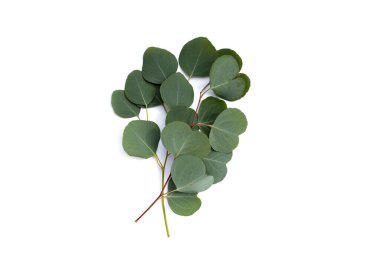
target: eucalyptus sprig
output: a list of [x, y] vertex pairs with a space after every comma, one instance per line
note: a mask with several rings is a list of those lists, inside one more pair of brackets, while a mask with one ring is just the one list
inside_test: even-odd
[[[235, 108], [228, 108], [224, 100], [235, 101], [245, 96], [250, 87], [250, 80], [247, 75], [240, 73], [243, 64], [239, 55], [231, 49], [223, 49], [217, 50], [206, 37], [198, 37], [186, 43], [181, 50], [178, 61], [174, 55], [165, 49], [150, 47], [144, 52], [142, 70], [134, 70], [127, 77], [124, 90], [117, 90], [112, 93], [112, 106], [115, 113], [122, 118], [139, 118], [128, 123], [124, 131], [122, 143], [124, 149], [128, 155], [146, 159], [153, 157], [162, 171], [161, 188], [157, 197], [149, 207], [137, 218], [136, 222], [141, 219], [153, 205], [161, 199], [163, 213], [167, 236], [169, 237], [169, 231], [165, 206], [165, 198], [174, 213], [184, 216], [190, 216], [200, 209], [201, 203], [197, 193], [207, 190], [213, 185], [223, 180], [227, 173], [227, 163], [232, 159], [232, 152], [237, 146], [239, 142], [239, 136], [247, 129], [247, 120], [243, 112]], [[166, 112], [165, 125], [162, 131], [156, 123], [149, 120], [148, 107], [162, 106]], [[194, 96], [193, 87], [189, 81], [193, 77], [210, 77], [201, 92], [195, 110], [189, 107], [193, 104]], [[163, 162], [156, 153], [160, 138], [167, 151]], [[169, 155], [174, 158], [169, 176], [165, 179], [165, 172]], [[146, 110], [146, 120], [140, 117], [141, 107]], [[203, 99], [204, 95], [211, 91], [215, 95]], [[188, 78], [178, 71], [178, 63]]]

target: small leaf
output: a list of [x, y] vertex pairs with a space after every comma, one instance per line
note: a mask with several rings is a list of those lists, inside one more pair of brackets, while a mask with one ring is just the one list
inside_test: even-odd
[[160, 130], [156, 123], [149, 121], [140, 120], [136, 120], [130, 122], [127, 126], [124, 131], [123, 138], [123, 147], [125, 151], [126, 151], [128, 155], [133, 156], [144, 158], [148, 158], [153, 156], [157, 149], [160, 138]]
[[166, 198], [167, 198], [168, 203], [172, 211], [178, 215], [185, 216], [189, 216], [193, 214], [197, 211], [198, 211], [201, 206], [201, 201], [197, 196], [197, 194], [193, 193], [187, 193], [179, 192], [175, 191], [176, 187], [172, 179], [170, 179], [168, 187], [169, 193]]
[[227, 173], [227, 168], [226, 164], [230, 161], [232, 157], [232, 153], [224, 153], [213, 151], [211, 151], [208, 156], [202, 159], [206, 167], [206, 171], [207, 175], [209, 175], [213, 176], [214, 180], [214, 184], [218, 183], [224, 179]]
[[166, 104], [170, 107], [180, 106], [184, 106], [189, 107], [193, 102], [194, 96], [194, 92], [192, 87], [185, 77], [180, 73], [175, 73], [163, 82], [160, 88], [160, 92], [163, 100], [165, 104]]
[[180, 53], [179, 59], [179, 63], [182, 69], [190, 78], [194, 76], [202, 77], [210, 75], [209, 74], [212, 63], [216, 60], [217, 54], [215, 47], [212, 44], [207, 38], [203, 37], [198, 37], [186, 43], [182, 49]]
[[[190, 127], [193, 121], [194, 115], [196, 115], [194, 110], [191, 108], [186, 107], [182, 106], [178, 106], [171, 109], [167, 114], [165, 122], [167, 126], [170, 122], [179, 121], [187, 123]], [[195, 125], [197, 122], [197, 116], [195, 116], [194, 123]]]
[[246, 94], [247, 88], [246, 80], [240, 76], [238, 76], [239, 68], [238, 64], [234, 57], [229, 55], [225, 55], [218, 58], [213, 64], [210, 73], [210, 86], [211, 88], [217, 96], [229, 101], [235, 101], [241, 98]]
[[149, 47], [145, 52], [143, 58], [142, 74], [144, 78], [151, 83], [160, 84], [171, 75], [175, 73], [178, 67], [178, 63], [176, 58], [173, 54], [168, 51], [164, 49], [153, 47]]
[[230, 108], [223, 111], [216, 119], [213, 125], [212, 125], [209, 137], [210, 143], [213, 149], [220, 152], [227, 153], [231, 152], [232, 150], [236, 148], [239, 142], [239, 135], [245, 132], [248, 123], [246, 117], [239, 109]]
[[241, 58], [234, 50], [226, 48], [222, 48], [224, 49], [220, 49], [217, 51], [218, 57], [225, 55], [229, 55], [234, 57], [237, 62], [239, 67], [239, 71], [240, 71], [243, 65], [242, 59]]
[[236, 76], [239, 78], [240, 78], [244, 79], [246, 86], [245, 84], [244, 94], [243, 96], [249, 91], [250, 87], [250, 79], [247, 75], [243, 73], [240, 73]]
[[135, 70], [128, 75], [125, 85], [125, 94], [128, 99], [132, 102], [136, 104], [143, 105], [147, 106], [153, 99], [155, 95], [156, 91], [155, 86], [145, 81], [142, 76], [141, 71]]
[[206, 170], [205, 166], [200, 158], [193, 156], [189, 155], [185, 155], [177, 158], [173, 162], [171, 174], [174, 182], [177, 187], [177, 191], [181, 192], [190, 193], [195, 193], [207, 190], [213, 183], [213, 176], [206, 176]]
[[131, 102], [127, 99], [123, 90], [115, 90], [112, 94], [111, 102], [114, 112], [119, 116], [123, 118], [130, 118], [136, 116], [138, 116], [140, 112], [140, 108]]
[[162, 134], [162, 142], [166, 149], [175, 157], [186, 154], [201, 157], [207, 156], [210, 151], [210, 146], [209, 141], [206, 135], [200, 132], [196, 131], [192, 131], [190, 127], [185, 123], [176, 121], [169, 124], [163, 129]]
[[[225, 102], [215, 97], [208, 97], [202, 101], [199, 108], [198, 115], [198, 122], [204, 124], [212, 125], [219, 114], [227, 108], [227, 106]], [[208, 135], [210, 131], [210, 127], [204, 126], [200, 126], [200, 127], [202, 131], [203, 132]]]

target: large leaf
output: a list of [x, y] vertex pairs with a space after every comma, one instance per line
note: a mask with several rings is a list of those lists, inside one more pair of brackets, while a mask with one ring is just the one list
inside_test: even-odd
[[210, 71], [210, 86], [211, 88], [217, 96], [229, 101], [235, 101], [243, 97], [246, 93], [246, 82], [245, 78], [239, 77], [238, 74], [239, 70], [239, 66], [237, 62], [233, 56], [225, 55], [220, 57], [214, 62]]
[[182, 49], [180, 53], [179, 59], [179, 63], [182, 69], [190, 78], [194, 76], [204, 77], [209, 75], [210, 69], [212, 64], [215, 60], [217, 56], [217, 53], [215, 48], [212, 44], [207, 38], [203, 37], [198, 37], [186, 43]]
[[206, 157], [210, 151], [210, 146], [209, 141], [206, 135], [200, 132], [191, 130], [190, 126], [183, 122], [176, 121], [169, 124], [163, 129], [162, 134], [162, 140], [163, 144], [168, 151], [175, 157], [182, 155], [192, 155], [200, 157]]
[[217, 52], [218, 57], [225, 55], [229, 55], [234, 57], [238, 64], [239, 68], [239, 70], [241, 70], [243, 63], [241, 58], [234, 50], [226, 48], [222, 48], [224, 49], [219, 49]]
[[145, 52], [143, 57], [143, 61], [142, 72], [144, 78], [151, 83], [160, 84], [171, 75], [176, 72], [178, 67], [178, 63], [176, 58], [173, 54], [168, 51], [164, 49], [153, 47], [149, 47]]
[[131, 102], [127, 99], [123, 90], [115, 90], [112, 94], [111, 102], [114, 112], [119, 116], [123, 118], [130, 118], [136, 116], [138, 116], [140, 112], [140, 108]]
[[226, 164], [230, 161], [232, 157], [232, 153], [225, 153], [213, 151], [211, 151], [208, 156], [202, 159], [206, 167], [206, 171], [207, 175], [209, 175], [213, 176], [214, 180], [214, 184], [218, 183], [224, 179], [227, 173], [227, 168]]
[[143, 158], [147, 158], [151, 157], [155, 154], [160, 138], [160, 130], [156, 123], [150, 121], [136, 120], [130, 122], [127, 126], [124, 131], [123, 138], [123, 148], [129, 155]]
[[[194, 117], [194, 123], [195, 125], [197, 122], [197, 117], [195, 111], [191, 108], [190, 108], [183, 106], [179, 106], [171, 109], [167, 114], [166, 119], [165, 121], [166, 125], [172, 122], [176, 121], [180, 121], [185, 123], [191, 126]], [[195, 115], [195, 119], [194, 116], [194, 114]]]
[[189, 155], [185, 155], [179, 157], [174, 160], [172, 167], [171, 175], [174, 182], [177, 187], [177, 191], [181, 192], [190, 193], [195, 193], [207, 190], [213, 183], [213, 177], [206, 175], [206, 170], [205, 166], [200, 158], [193, 156]]
[[188, 193], [178, 192], [176, 191], [176, 187], [172, 179], [170, 179], [168, 187], [169, 193], [166, 197], [168, 201], [168, 203], [172, 211], [177, 214], [183, 216], [189, 216], [195, 213], [201, 206], [201, 200], [198, 198], [196, 193]]
[[132, 102], [136, 104], [143, 105], [147, 106], [153, 99], [156, 93], [156, 89], [155, 89], [154, 85], [151, 84], [145, 81], [142, 76], [141, 71], [135, 70], [128, 75], [125, 85], [125, 94], [128, 99]]
[[165, 104], [172, 108], [176, 106], [183, 106], [190, 107], [193, 102], [194, 96], [194, 92], [192, 87], [185, 77], [180, 73], [173, 74], [167, 79], [163, 82], [160, 88], [160, 92], [163, 100]]
[[245, 116], [239, 109], [230, 108], [223, 111], [216, 119], [213, 125], [212, 125], [209, 137], [210, 143], [213, 149], [220, 152], [227, 153], [231, 152], [232, 150], [236, 148], [239, 142], [239, 135], [243, 133], [246, 129], [248, 124]]
[[[218, 115], [227, 108], [227, 106], [225, 102], [215, 97], [208, 97], [202, 101], [199, 108], [198, 115], [198, 123], [211, 125], [212, 124], [213, 124]], [[208, 135], [210, 131], [210, 127], [204, 126], [200, 126], [200, 127], [202, 131], [203, 132]]]

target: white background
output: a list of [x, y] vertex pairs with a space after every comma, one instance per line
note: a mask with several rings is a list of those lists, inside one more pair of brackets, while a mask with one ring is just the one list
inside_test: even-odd
[[[190, 252], [380, 252], [380, 87], [380, 9], [377, 1], [300, 0], [280, 1], [75, 1], [0, 1], [0, 252]], [[144, 160], [127, 157], [121, 146], [122, 132], [129, 120], [119, 118], [111, 111], [110, 98], [112, 91], [123, 88], [127, 74], [132, 70], [141, 68], [143, 51], [150, 45], [165, 48], [178, 55], [183, 44], [198, 36], [207, 36], [217, 48], [234, 48], [244, 59], [243, 71], [251, 77], [253, 87], [245, 98], [228, 106], [243, 109], [250, 124], [234, 154], [225, 180], [200, 196], [203, 202], [201, 210], [191, 217], [181, 217], [169, 212], [170, 239], [166, 239], [160, 204], [156, 206], [136, 225], [133, 221], [159, 193], [159, 170], [153, 159]], [[194, 87], [197, 92], [205, 80], [193, 80]], [[153, 117], [158, 117], [162, 110], [151, 111]]]

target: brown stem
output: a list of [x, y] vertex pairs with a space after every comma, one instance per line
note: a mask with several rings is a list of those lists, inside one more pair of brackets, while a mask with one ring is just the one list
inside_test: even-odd
[[157, 201], [161, 198], [166, 187], [171, 177], [171, 174], [170, 174], [165, 183], [159, 195], [158, 196], [144, 212], [135, 220], [136, 223], [146, 214]]

